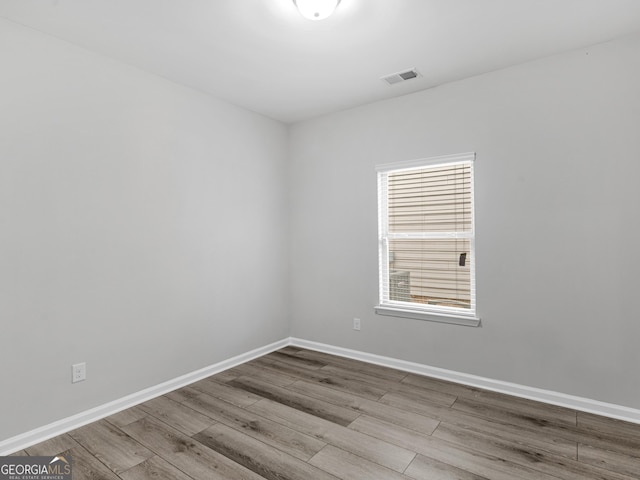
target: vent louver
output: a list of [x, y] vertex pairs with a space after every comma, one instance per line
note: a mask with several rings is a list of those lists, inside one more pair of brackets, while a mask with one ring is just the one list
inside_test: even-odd
[[389, 85], [393, 85], [399, 83], [416, 78], [421, 77], [421, 75], [416, 68], [411, 68], [411, 69], [399, 72], [381, 77], [381, 79]]

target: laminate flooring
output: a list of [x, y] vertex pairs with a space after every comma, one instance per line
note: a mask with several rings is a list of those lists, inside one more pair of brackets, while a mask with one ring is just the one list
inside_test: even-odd
[[241, 479], [254, 480], [402, 480], [512, 480], [523, 479], [548, 480], [631, 480], [640, 478], [640, 425], [632, 424], [339, 357], [294, 347], [285, 348], [16, 453], [22, 455], [71, 455], [75, 480], [175, 480]]

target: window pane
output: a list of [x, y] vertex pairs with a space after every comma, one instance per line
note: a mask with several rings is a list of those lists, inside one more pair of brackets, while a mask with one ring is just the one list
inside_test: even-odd
[[394, 172], [388, 173], [388, 205], [389, 233], [411, 232], [470, 232], [472, 228], [471, 168], [469, 163]]
[[401, 239], [389, 241], [389, 300], [463, 308], [471, 308], [471, 259], [470, 241], [466, 239], [441, 239], [435, 240]]

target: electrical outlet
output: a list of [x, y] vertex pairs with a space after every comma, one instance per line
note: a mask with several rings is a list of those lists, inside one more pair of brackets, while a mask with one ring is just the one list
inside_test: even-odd
[[76, 364], [72, 365], [72, 383], [75, 383], [86, 380], [86, 363], [78, 363], [80, 364]]
[[354, 318], [353, 321], [353, 329], [357, 331], [360, 331], [361, 327], [361, 320], [358, 318]]

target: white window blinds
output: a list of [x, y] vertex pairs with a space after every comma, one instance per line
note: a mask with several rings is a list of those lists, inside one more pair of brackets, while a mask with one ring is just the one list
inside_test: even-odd
[[380, 305], [398, 308], [452, 314], [475, 315], [473, 173], [474, 154], [464, 154], [406, 163], [383, 166], [378, 169], [379, 206], [380, 284]]

